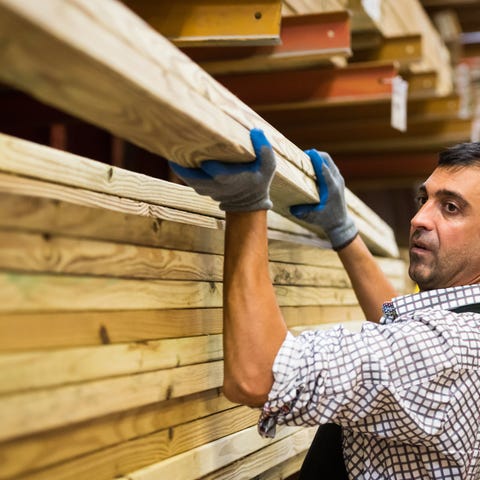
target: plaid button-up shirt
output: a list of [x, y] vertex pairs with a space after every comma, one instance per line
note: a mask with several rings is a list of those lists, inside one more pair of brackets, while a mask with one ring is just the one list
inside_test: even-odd
[[344, 458], [350, 480], [399, 479], [480, 480], [480, 315], [473, 313], [454, 313], [448, 310], [480, 301], [480, 284], [425, 292], [394, 298], [390, 305], [388, 318], [383, 317], [380, 324], [366, 322], [360, 333], [349, 332], [340, 326], [330, 330], [307, 331], [296, 337], [289, 333], [276, 358], [273, 370], [275, 380], [259, 422], [259, 432], [265, 436], [273, 436], [276, 424], [315, 426], [324, 423], [336, 423], [342, 426]]

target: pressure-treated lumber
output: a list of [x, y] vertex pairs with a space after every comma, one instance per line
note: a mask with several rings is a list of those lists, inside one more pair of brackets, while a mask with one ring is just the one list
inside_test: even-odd
[[170, 399], [177, 398], [220, 387], [223, 379], [223, 362], [218, 361], [206, 363], [113, 378], [11, 395], [0, 396], [0, 410], [2, 414], [2, 429], [0, 433], [0, 441], [51, 429], [70, 425], [87, 420]]
[[295, 16], [305, 14], [336, 11], [342, 11], [348, 8], [348, 0], [320, 0], [322, 1], [314, 0], [283, 0], [282, 16]]
[[102, 417], [68, 427], [56, 429], [35, 435], [24, 436], [2, 444], [2, 461], [0, 465], [0, 478], [17, 475], [25, 471], [36, 470], [72, 458], [148, 435], [154, 432], [164, 430], [232, 409], [235, 405], [229, 401], [220, 393], [218, 389], [201, 392], [190, 396], [160, 402]]
[[[104, 278], [93, 278], [84, 276], [54, 275], [41, 274], [35, 275], [12, 273], [0, 273], [0, 312], [52, 311], [105, 310], [117, 309], [122, 310], [144, 309], [207, 308], [222, 306], [222, 284], [218, 282], [152, 280], [148, 281]], [[352, 290], [344, 288], [305, 286], [275, 285], [275, 291], [278, 303], [282, 306], [300, 306], [320, 304], [334, 305], [338, 304], [351, 305], [357, 302]]]
[[210, 416], [141, 437], [136, 437], [124, 442], [77, 457], [39, 471], [28, 473], [28, 478], [35, 480], [53, 478], [57, 479], [86, 480], [93, 478], [97, 480], [108, 480], [119, 476], [126, 472], [138, 469], [189, 451], [216, 440], [236, 433], [254, 425], [258, 419], [258, 412], [247, 407], [238, 407], [227, 411], [217, 413]]
[[[121, 342], [147, 341], [162, 338], [185, 337], [197, 335], [214, 335], [222, 332], [222, 308], [203, 308], [199, 309], [113, 311], [99, 311], [31, 313], [1, 313], [0, 318], [0, 351], [7, 352], [37, 349], [49, 349], [61, 347], [78, 347], [91, 345], [114, 344]], [[282, 313], [288, 326], [303, 325], [315, 325], [322, 322], [346, 322], [356, 319], [362, 319], [363, 315], [358, 305], [313, 305], [301, 307], [281, 307]]]
[[295, 434], [288, 438], [272, 444], [260, 450], [226, 466], [208, 475], [202, 477], [202, 480], [222, 480], [227, 478], [230, 480], [247, 480], [252, 479], [259, 480], [270, 479], [283, 480], [300, 469], [308, 447], [313, 437], [312, 432], [315, 430], [311, 428], [308, 434]]
[[281, 0], [242, 0], [234, 2], [223, 2], [216, 0], [184, 0], [180, 2], [139, 0], [123, 0], [126, 4], [153, 27], [177, 46], [194, 45], [242, 45], [246, 44], [261, 45], [272, 45], [280, 42]]
[[216, 48], [208, 47], [183, 49], [184, 52], [210, 74], [221, 74], [237, 72], [276, 70], [291, 68], [304, 68], [309, 66], [327, 64], [331, 62], [338, 62], [345, 66], [346, 62], [339, 60], [351, 55], [350, 40], [350, 15], [345, 11], [284, 17], [282, 21], [281, 30], [281, 44], [268, 47], [224, 47]]
[[259, 480], [283, 480], [300, 471], [302, 465], [306, 456], [307, 450], [301, 453], [293, 456], [289, 459], [278, 464], [274, 467], [258, 475], [257, 478]]
[[[87, 240], [82, 240], [36, 234], [5, 231], [0, 229], [0, 269], [20, 272], [59, 273], [126, 278], [166, 280], [209, 281], [217, 282], [223, 280], [223, 256], [217, 255], [158, 248], [153, 248]], [[344, 270], [309, 265], [299, 265], [277, 262], [270, 262], [270, 275], [274, 284], [349, 287], [350, 282]]]
[[222, 335], [203, 335], [199, 336], [138, 342], [134, 343], [89, 347], [7, 354], [0, 355], [0, 394], [11, 393], [18, 393], [32, 389], [47, 388], [123, 375], [131, 375], [151, 371], [221, 360], [223, 356]]
[[[89, 121], [165, 157], [186, 165], [194, 165], [204, 159], [215, 158], [220, 160], [247, 161], [253, 158], [248, 132], [253, 126], [263, 127], [277, 152], [278, 166], [272, 190], [276, 210], [289, 216], [287, 204], [318, 202], [318, 194], [312, 178], [313, 174], [308, 157], [230, 93], [218, 85], [203, 71], [159, 35], [152, 31], [125, 7], [112, 0], [99, 4], [90, 0], [70, 1], [49, 0], [41, 3], [19, 3], [11, 0], [0, 2], [2, 43], [15, 46], [1, 50], [2, 69], [0, 73], [2, 80], [66, 111]], [[396, 245], [386, 245], [381, 253], [396, 256]], [[381, 235], [375, 246], [387, 244]]]
[[[155, 216], [161, 218], [165, 210], [161, 207], [166, 206], [178, 208], [196, 213], [211, 215], [222, 218], [224, 214], [219, 209], [217, 203], [208, 198], [197, 195], [192, 189], [111, 166], [5, 135], [0, 134], [0, 170], [21, 175], [25, 175], [94, 191], [99, 193], [80, 191], [68, 191], [58, 186], [49, 184], [43, 195], [50, 195], [55, 191], [58, 197], [79, 203], [80, 199], [90, 205], [110, 205], [112, 209], [125, 211], [127, 206], [133, 212], [156, 211]], [[374, 250], [384, 251], [383, 245], [387, 244], [395, 250], [396, 246], [392, 230], [373, 212], [361, 204], [347, 189], [348, 202], [351, 206], [351, 212], [368, 245]], [[281, 230], [308, 235], [314, 240], [307, 230], [298, 226], [291, 221], [271, 212], [269, 216], [269, 225]], [[33, 181], [19, 178], [15, 187], [16, 191], [21, 191], [22, 181], [25, 188], [34, 186]], [[146, 201], [160, 206], [148, 206], [135, 201]], [[102, 196], [102, 192], [121, 197], [121, 199]], [[197, 216], [199, 224], [205, 219]], [[72, 175], [72, 166], [75, 166], [75, 175]], [[10, 181], [5, 181], [6, 185], [13, 185]], [[42, 190], [38, 184], [36, 191]]]
[[276, 438], [272, 440], [260, 439], [255, 427], [238, 433], [227, 438], [221, 439], [159, 463], [129, 474], [120, 480], [152, 480], [160, 478], [166, 478], [170, 475], [174, 478], [180, 480], [192, 480], [208, 474], [233, 462], [240, 458], [258, 451], [262, 448], [279, 442], [283, 440], [287, 443], [297, 442], [300, 448], [294, 449], [294, 454], [304, 449], [311, 441], [315, 433], [314, 429], [287, 427], [278, 429]]

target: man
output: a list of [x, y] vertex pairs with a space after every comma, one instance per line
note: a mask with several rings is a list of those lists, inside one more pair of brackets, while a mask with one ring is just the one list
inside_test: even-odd
[[[199, 169], [187, 169], [174, 165], [173, 169], [200, 194], [206, 194], [219, 201], [226, 214], [224, 289], [224, 344], [225, 366], [224, 392], [233, 401], [263, 408], [258, 428], [263, 435], [273, 436], [276, 424], [315, 425], [334, 423], [343, 427], [343, 459], [350, 479], [480, 479], [480, 315], [470, 312], [480, 300], [480, 143], [463, 144], [441, 153], [438, 166], [418, 191], [419, 211], [411, 222], [410, 275], [420, 287], [421, 293], [395, 298], [385, 305], [381, 323], [367, 322], [360, 333], [351, 333], [339, 327], [326, 331], [308, 331], [296, 337], [287, 332], [269, 276], [266, 210], [272, 207], [268, 192], [275, 165], [274, 154], [262, 131], [254, 130], [250, 133], [257, 160], [247, 165], [231, 165], [213, 161], [204, 162]], [[395, 294], [365, 247], [345, 207], [343, 179], [328, 155], [308, 150], [316, 174], [320, 197], [320, 204], [292, 207], [292, 213], [305, 220], [322, 226], [345, 266], [367, 318], [376, 320], [381, 316], [381, 303]]]

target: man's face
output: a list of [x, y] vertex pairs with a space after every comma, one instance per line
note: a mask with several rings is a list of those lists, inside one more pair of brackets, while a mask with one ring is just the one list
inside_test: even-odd
[[480, 166], [469, 167], [438, 167], [420, 188], [418, 198], [419, 210], [411, 221], [410, 234], [410, 262], [409, 275], [418, 285], [421, 290], [425, 290], [477, 283], [480, 281]]

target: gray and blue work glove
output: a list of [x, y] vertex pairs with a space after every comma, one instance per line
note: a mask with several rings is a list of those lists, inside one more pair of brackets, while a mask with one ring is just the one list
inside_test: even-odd
[[275, 171], [276, 163], [274, 153], [270, 143], [266, 138], [262, 130], [253, 128], [250, 132], [250, 136], [256, 157], [254, 161], [246, 163], [232, 163], [209, 160], [203, 161], [199, 168], [186, 168], [175, 163], [169, 162], [172, 169], [185, 183], [193, 188], [198, 194], [209, 196], [220, 203], [220, 209], [229, 212], [241, 212], [259, 210], [267, 210], [272, 208], [272, 203], [269, 196], [269, 189]]
[[345, 182], [337, 167], [329, 155], [324, 152], [319, 152], [313, 149], [304, 152], [310, 157], [315, 173], [320, 199], [319, 204], [313, 204], [297, 205], [290, 207], [291, 213], [298, 218], [312, 224], [316, 224], [322, 228], [329, 239], [334, 249], [339, 250], [351, 243], [358, 233], [358, 229], [347, 211], [345, 196]]

